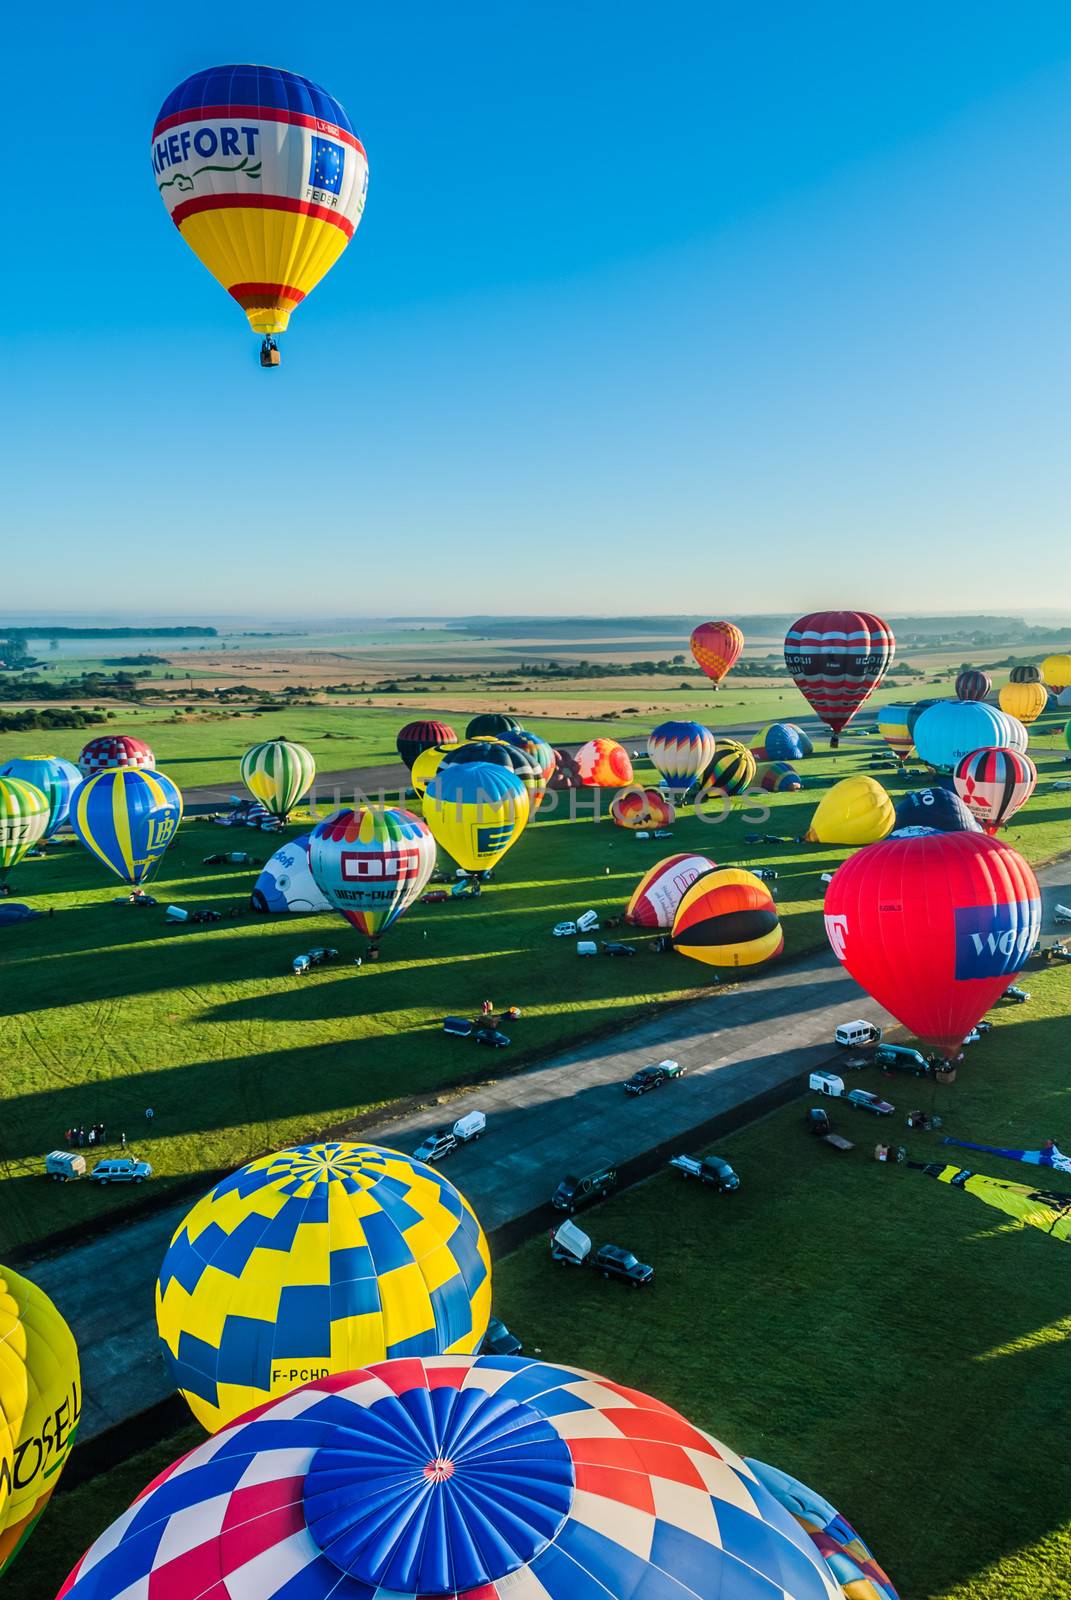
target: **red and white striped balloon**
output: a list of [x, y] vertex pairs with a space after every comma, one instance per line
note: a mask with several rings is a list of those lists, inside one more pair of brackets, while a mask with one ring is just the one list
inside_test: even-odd
[[1037, 771], [1031, 759], [1023, 753], [1010, 747], [996, 746], [976, 750], [963, 757], [955, 768], [953, 776], [956, 793], [989, 834], [995, 834], [1030, 798], [1037, 783]]

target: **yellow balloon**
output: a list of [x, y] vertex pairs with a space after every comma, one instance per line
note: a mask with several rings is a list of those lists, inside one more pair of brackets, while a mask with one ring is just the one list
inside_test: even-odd
[[1044, 683], [1058, 693], [1071, 685], [1071, 653], [1056, 653], [1046, 658], [1041, 665], [1041, 672]]
[[528, 792], [520, 778], [510, 769], [477, 762], [458, 765], [445, 764], [427, 786], [422, 815], [437, 842], [467, 873], [490, 869], [517, 840], [529, 820], [530, 804]]
[[998, 698], [1000, 709], [1009, 715], [1016, 717], [1024, 725], [1032, 724], [1045, 709], [1048, 699], [1047, 691], [1043, 684], [1035, 682], [1019, 683], [1010, 682], [1001, 688]]
[[876, 842], [889, 834], [895, 825], [895, 810], [892, 800], [882, 785], [868, 775], [856, 775], [842, 780], [835, 784], [823, 798], [815, 811], [810, 828], [804, 837], [811, 842], [857, 846]]
[[47, 1295], [33, 1283], [7, 1268], [0, 1267], [0, 1573], [7, 1566], [45, 1507], [69, 1455], [80, 1416], [81, 1392], [77, 1348], [69, 1327]]
[[451, 741], [439, 746], [434, 746], [421, 752], [416, 758], [410, 771], [410, 783], [418, 796], [423, 797], [428, 784], [435, 775], [442, 760], [448, 752], [459, 748], [461, 741]]

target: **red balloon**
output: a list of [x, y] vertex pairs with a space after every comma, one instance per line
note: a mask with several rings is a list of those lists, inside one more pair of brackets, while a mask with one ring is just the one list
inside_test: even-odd
[[956, 832], [887, 840], [863, 848], [837, 868], [825, 895], [825, 927], [834, 954], [866, 992], [922, 1040], [952, 1057], [959, 1050], [964, 1038], [1007, 988], [1026, 961], [1041, 929], [1041, 896], [1031, 867], [1014, 849], [984, 834]]
[[717, 687], [739, 658], [744, 646], [744, 634], [735, 624], [725, 621], [710, 621], [700, 625], [693, 630], [690, 640], [691, 649], [698, 665]]
[[453, 727], [436, 720], [418, 720], [407, 724], [397, 734], [396, 745], [401, 759], [410, 770], [416, 758], [423, 751], [443, 743], [453, 743], [458, 739]]
[[840, 733], [883, 678], [895, 655], [895, 639], [890, 626], [877, 616], [866, 613], [832, 611], [806, 615], [793, 624], [786, 635], [784, 651], [788, 671], [819, 717], [832, 729], [831, 748], [837, 748]]

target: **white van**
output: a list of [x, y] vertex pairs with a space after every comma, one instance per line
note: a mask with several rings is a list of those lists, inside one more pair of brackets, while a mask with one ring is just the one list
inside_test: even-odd
[[820, 1071], [809, 1074], [808, 1086], [810, 1090], [825, 1095], [839, 1097], [845, 1095], [845, 1087], [844, 1080], [836, 1074]]
[[460, 1118], [454, 1123], [452, 1131], [456, 1139], [462, 1143], [479, 1138], [486, 1129], [486, 1115], [480, 1111], [474, 1110]]
[[880, 1042], [882, 1038], [882, 1027], [862, 1019], [858, 1019], [849, 1023], [837, 1026], [835, 1030], [835, 1041], [837, 1045], [850, 1048]]

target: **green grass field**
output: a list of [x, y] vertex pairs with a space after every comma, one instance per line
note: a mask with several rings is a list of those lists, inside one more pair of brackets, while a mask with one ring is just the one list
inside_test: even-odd
[[[581, 1223], [596, 1242], [625, 1242], [657, 1269], [654, 1286], [638, 1297], [619, 1285], [552, 1265], [542, 1238], [495, 1265], [495, 1307], [535, 1355], [593, 1369], [660, 1396], [740, 1452], [781, 1465], [828, 1496], [857, 1524], [908, 1600], [1063, 1600], [1071, 1587], [1071, 1542], [1063, 1419], [1067, 1393], [1068, 1304], [1066, 1247], [918, 1173], [868, 1160], [875, 1138], [889, 1127], [833, 1106], [834, 1125], [858, 1143], [846, 1156], [808, 1138], [803, 1126], [804, 1099], [718, 1143], [743, 1177], [741, 1192], [722, 1198], [672, 1173], [643, 1184], [588, 1213]], [[898, 1106], [890, 1131], [916, 1161], [942, 1159], [939, 1135], [908, 1133], [901, 1113], [920, 1103], [944, 1116], [944, 1132], [977, 1142], [1033, 1147], [1066, 1126], [1071, 1110], [1065, 1038], [1071, 970], [1028, 971], [1031, 1005], [995, 1011], [996, 1030], [971, 1049], [954, 1086], [939, 1087], [865, 1070], [852, 1081], [881, 1091]], [[78, 1555], [161, 1468], [203, 1436], [193, 1424], [75, 1491], [61, 1493], [14, 1568], [20, 1600], [50, 1600]], [[1016, 1181], [1068, 1188], [1067, 1182], [994, 1157], [947, 1150], [947, 1158]]]

